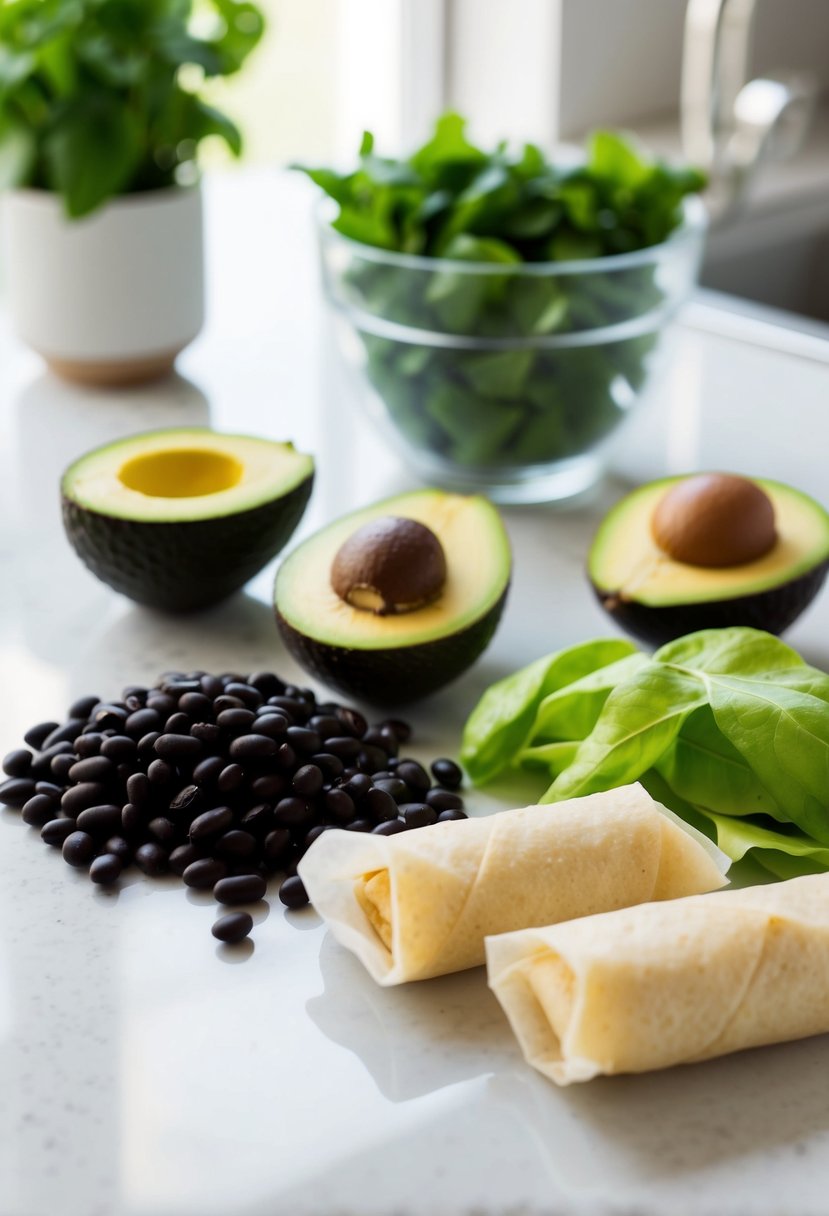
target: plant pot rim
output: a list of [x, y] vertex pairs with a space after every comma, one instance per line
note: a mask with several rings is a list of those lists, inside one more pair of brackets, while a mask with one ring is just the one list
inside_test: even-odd
[[[109, 209], [124, 210], [146, 208], [156, 205], [166, 205], [200, 193], [203, 186], [200, 180], [192, 184], [175, 184], [150, 190], [130, 192], [113, 196], [87, 215], [71, 219], [73, 223], [95, 218]], [[12, 188], [7, 191], [8, 197], [15, 197], [41, 206], [62, 209], [62, 196], [56, 191], [38, 187], [25, 186]]]
[[680, 245], [701, 241], [708, 227], [708, 212], [700, 195], [691, 195], [682, 200], [682, 221], [663, 241], [628, 253], [605, 255], [587, 259], [514, 263], [477, 262], [450, 258], [425, 256], [384, 249], [345, 236], [332, 227], [331, 222], [336, 210], [336, 203], [325, 196], [316, 206], [316, 217], [320, 241], [343, 245], [351, 250], [355, 256], [384, 265], [430, 273], [441, 270], [462, 275], [502, 275], [534, 277], [611, 273], [654, 263], [660, 261], [667, 251], [674, 252]]

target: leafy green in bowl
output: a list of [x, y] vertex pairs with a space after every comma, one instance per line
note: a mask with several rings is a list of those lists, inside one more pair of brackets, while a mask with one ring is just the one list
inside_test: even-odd
[[481, 488], [505, 500], [558, 497], [589, 485], [600, 469], [602, 445], [636, 400], [646, 380], [661, 330], [693, 283], [702, 246], [704, 215], [699, 199], [688, 198], [704, 184], [700, 174], [649, 159], [618, 134], [603, 131], [592, 136], [586, 160], [554, 164], [533, 144], [514, 152], [504, 143], [488, 154], [468, 143], [462, 118], [451, 113], [440, 120], [432, 139], [405, 161], [377, 157], [370, 135], [364, 138], [358, 168], [344, 175], [325, 168], [305, 170], [331, 199], [319, 212], [323, 276], [349, 362], [364, 371], [374, 408], [425, 474], [464, 488]]

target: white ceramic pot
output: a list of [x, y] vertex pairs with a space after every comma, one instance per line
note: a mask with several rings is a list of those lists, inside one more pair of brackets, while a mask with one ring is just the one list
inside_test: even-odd
[[204, 320], [204, 273], [202, 200], [200, 188], [174, 188], [119, 197], [91, 215], [79, 220], [66, 219], [59, 197], [46, 191], [24, 190], [10, 192], [4, 200], [4, 253], [9, 311], [18, 334], [61, 376], [86, 383], [123, 384], [150, 379], [170, 370], [178, 353], [196, 337]]

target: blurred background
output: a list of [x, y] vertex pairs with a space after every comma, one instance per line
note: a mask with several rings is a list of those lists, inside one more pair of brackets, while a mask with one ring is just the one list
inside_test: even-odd
[[[435, 116], [450, 105], [474, 117], [472, 135], [490, 141], [507, 134], [551, 147], [559, 141], [578, 141], [596, 126], [622, 126], [636, 132], [650, 146], [669, 155], [711, 153], [722, 161], [735, 151], [753, 166], [725, 183], [719, 217], [709, 242], [702, 284], [819, 320], [829, 320], [829, 3], [825, 0], [673, 0], [262, 0], [270, 22], [266, 37], [244, 73], [216, 86], [216, 94], [241, 122], [247, 134], [245, 164], [348, 160], [354, 156], [362, 130], [370, 126], [383, 150], [394, 152], [422, 140]], [[716, 105], [718, 94], [728, 113], [706, 114], [716, 129], [719, 148], [707, 148], [691, 110]], [[749, 90], [740, 97], [742, 128], [731, 130], [731, 108], [741, 85], [760, 77], [765, 88]], [[216, 152], [211, 164], [226, 167], [225, 157]], [[765, 140], [768, 125], [774, 124], [774, 138]]]

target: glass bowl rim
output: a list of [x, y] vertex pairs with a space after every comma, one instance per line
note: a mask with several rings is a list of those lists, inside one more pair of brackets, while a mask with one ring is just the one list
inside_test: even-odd
[[666, 251], [674, 252], [704, 235], [708, 226], [708, 213], [702, 198], [696, 193], [682, 200], [682, 221], [663, 241], [631, 252], [581, 259], [537, 262], [495, 263], [419, 255], [385, 249], [365, 243], [339, 233], [331, 224], [337, 204], [327, 196], [320, 199], [315, 208], [315, 217], [320, 241], [342, 245], [354, 251], [354, 256], [384, 265], [430, 273], [441, 270], [459, 274], [535, 276], [568, 275], [612, 273], [659, 261]]

